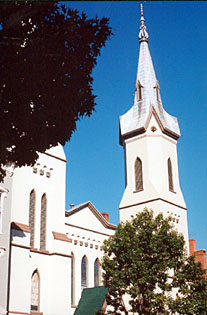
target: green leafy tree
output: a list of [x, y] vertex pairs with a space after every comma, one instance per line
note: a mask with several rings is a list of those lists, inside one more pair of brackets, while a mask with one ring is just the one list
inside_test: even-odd
[[[101, 49], [112, 34], [108, 19], [104, 17], [100, 19], [96, 18], [87, 18], [85, 14], [65, 7], [65, 5], [54, 2], [38, 2], [22, 1], [18, 2], [0, 2], [0, 127], [0, 165], [5, 165], [9, 162], [14, 162], [17, 166], [32, 165], [38, 157], [38, 152], [42, 152], [59, 143], [63, 145], [69, 140], [76, 127], [76, 121], [85, 116], [90, 116], [96, 105], [92, 86], [93, 82], [92, 71], [97, 62], [97, 58], [100, 54]], [[3, 178], [3, 169], [0, 168], [2, 174], [0, 179]]]
[[[135, 218], [130, 222], [122, 223], [118, 225], [116, 233], [103, 243], [104, 254], [102, 266], [104, 271], [104, 284], [109, 290], [109, 295], [107, 295], [107, 303], [112, 306], [114, 310], [111, 314], [118, 314], [132, 312], [138, 313], [140, 315], [145, 314], [149, 315], [158, 314], [171, 314], [177, 312], [180, 314], [206, 314], [205, 302], [201, 302], [203, 297], [207, 302], [205, 287], [206, 281], [203, 277], [203, 272], [200, 265], [195, 263], [192, 257], [186, 260], [184, 237], [174, 230], [169, 218], [164, 219], [162, 213], [153, 218], [153, 212], [145, 208], [144, 211], [137, 214]], [[129, 297], [129, 310], [123, 302], [123, 296], [127, 294]], [[172, 290], [182, 295], [182, 299], [178, 294], [174, 301], [171, 297]], [[185, 297], [188, 297], [189, 301], [183, 307]], [[195, 307], [196, 302], [199, 306], [198, 311]], [[195, 309], [193, 313], [187, 311], [191, 309]], [[182, 306], [185, 311], [181, 312]], [[201, 299], [200, 291], [203, 294]], [[193, 300], [190, 298], [194, 296]]]
[[169, 305], [170, 310], [174, 313], [185, 315], [196, 315], [194, 314], [203, 315], [207, 315], [207, 283], [206, 276], [204, 271], [201, 267], [201, 263], [195, 263], [194, 256], [189, 256], [186, 260], [184, 264], [182, 264], [181, 268], [176, 272], [173, 278], [172, 286], [178, 289], [178, 293], [176, 299], [170, 298]]

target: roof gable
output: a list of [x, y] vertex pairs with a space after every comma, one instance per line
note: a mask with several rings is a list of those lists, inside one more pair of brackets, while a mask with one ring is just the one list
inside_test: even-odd
[[94, 223], [97, 228], [100, 227], [109, 229], [114, 230], [116, 230], [116, 225], [109, 223], [90, 201], [88, 201], [75, 207], [70, 210], [65, 212], [65, 216], [71, 221], [69, 222], [76, 225], [77, 224], [81, 226], [83, 225], [89, 227], [89, 229], [91, 224], [93, 229], [94, 227]]

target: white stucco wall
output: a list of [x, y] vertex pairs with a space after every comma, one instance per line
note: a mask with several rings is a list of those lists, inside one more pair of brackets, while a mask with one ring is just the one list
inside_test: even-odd
[[[49, 155], [41, 154], [35, 166], [16, 169], [13, 178], [11, 194], [11, 221], [29, 226], [29, 204], [30, 192], [34, 189], [36, 193], [35, 238], [35, 243], [34, 248], [30, 248], [30, 232], [13, 228], [12, 233], [11, 271], [10, 278], [9, 308], [10, 314], [30, 314], [31, 294], [31, 278], [34, 271], [37, 270], [40, 278], [40, 300], [39, 311], [46, 315], [71, 315], [73, 314], [81, 296], [81, 261], [85, 255], [87, 259], [87, 287], [94, 287], [94, 263], [97, 257], [100, 263], [103, 254], [101, 247], [103, 240], [114, 233], [114, 229], [107, 228], [101, 221], [102, 215], [91, 205], [93, 212], [87, 206], [69, 217], [65, 217], [65, 158], [62, 147], [58, 147], [49, 151]], [[46, 250], [40, 250], [41, 197], [45, 192], [47, 196], [47, 217]], [[74, 302], [71, 306], [71, 258], [73, 254], [74, 260]], [[53, 232], [58, 232], [63, 239], [55, 239]], [[50, 172], [50, 177], [45, 176], [48, 171]], [[44, 174], [39, 174], [44, 170]]]
[[[120, 211], [120, 220], [124, 221], [128, 220], [138, 212], [143, 210], [146, 207], [153, 210], [155, 214], [162, 212], [165, 217], [171, 215], [175, 218], [175, 222], [180, 221], [175, 225], [179, 232], [183, 233], [188, 248], [187, 210], [179, 182], [179, 177], [177, 155], [177, 141], [162, 133], [161, 129], [154, 115], [153, 114], [147, 127], [146, 133], [128, 139], [124, 141], [126, 176], [126, 187], [119, 207]], [[142, 160], [143, 183], [143, 190], [138, 192], [135, 191], [135, 174], [134, 169], [135, 161], [138, 156]], [[169, 190], [168, 175], [168, 168], [167, 163], [169, 157], [172, 163], [173, 182], [174, 186], [174, 192]], [[150, 129], [153, 127], [157, 128], [155, 132]]]

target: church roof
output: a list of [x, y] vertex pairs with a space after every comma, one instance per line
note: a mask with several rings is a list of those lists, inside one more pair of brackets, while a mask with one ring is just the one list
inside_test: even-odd
[[180, 132], [177, 120], [177, 118], [170, 115], [164, 110], [160, 94], [160, 89], [159, 84], [157, 80], [152, 60], [149, 49], [148, 42], [148, 35], [145, 24], [144, 25], [145, 20], [143, 16], [143, 12], [141, 9], [141, 15], [140, 23], [141, 21], [139, 36], [140, 47], [139, 54], [138, 66], [136, 82], [136, 87], [134, 97], [134, 103], [130, 110], [126, 113], [120, 117], [120, 142], [122, 145], [123, 138], [129, 137], [133, 134], [137, 134], [142, 133], [146, 131], [146, 125], [149, 115], [153, 107], [156, 112], [160, 122], [163, 133], [167, 134], [172, 137], [176, 139], [180, 138]]
[[116, 230], [117, 226], [108, 222], [104, 217], [95, 207], [90, 201], [88, 201], [86, 202], [76, 206], [69, 210], [65, 211], [65, 216], [68, 217], [75, 214], [76, 213], [86, 208], [86, 207], [90, 209], [91, 211], [97, 218], [102, 224], [105, 227], [109, 229]]
[[87, 288], [83, 289], [80, 301], [79, 302], [78, 307], [75, 312], [74, 315], [85, 315], [85, 314], [89, 315], [93, 315], [96, 313], [94, 312], [100, 311], [103, 309], [106, 296], [108, 292], [108, 289], [102, 286], [98, 286], [98, 287], [91, 288]]

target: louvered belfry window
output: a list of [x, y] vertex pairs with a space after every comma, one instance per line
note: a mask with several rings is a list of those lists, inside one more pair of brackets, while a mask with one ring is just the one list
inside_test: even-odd
[[45, 250], [46, 248], [46, 227], [47, 211], [47, 199], [46, 194], [43, 194], [41, 201], [41, 216], [40, 233], [40, 248], [41, 250]]
[[172, 169], [172, 165], [171, 160], [172, 159], [168, 158], [168, 176], [169, 186], [169, 190], [174, 191], [173, 182]]
[[140, 159], [138, 157], [135, 162], [135, 187], [136, 191], [144, 190], [143, 189], [143, 180], [142, 167], [142, 163]]
[[29, 225], [31, 233], [30, 236], [30, 247], [34, 248], [34, 244], [35, 230], [35, 215], [36, 199], [36, 194], [34, 190], [32, 190], [30, 194], [29, 207]]

